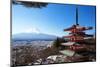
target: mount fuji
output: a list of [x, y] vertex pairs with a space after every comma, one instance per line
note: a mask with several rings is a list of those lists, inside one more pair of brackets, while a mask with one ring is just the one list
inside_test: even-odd
[[54, 40], [58, 37], [56, 36], [42, 33], [20, 33], [12, 35], [12, 39], [15, 40]]

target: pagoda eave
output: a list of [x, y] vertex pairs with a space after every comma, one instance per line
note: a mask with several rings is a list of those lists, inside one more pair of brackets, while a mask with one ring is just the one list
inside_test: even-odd
[[61, 43], [61, 45], [66, 46], [70, 46], [75, 44], [75, 42], [68, 42], [66, 43]]

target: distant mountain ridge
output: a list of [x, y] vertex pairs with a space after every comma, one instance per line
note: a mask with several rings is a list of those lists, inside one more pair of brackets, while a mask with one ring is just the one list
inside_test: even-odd
[[15, 40], [53, 40], [57, 38], [57, 36], [47, 34], [41, 33], [18, 33], [20, 34], [16, 34], [12, 35], [12, 39]]

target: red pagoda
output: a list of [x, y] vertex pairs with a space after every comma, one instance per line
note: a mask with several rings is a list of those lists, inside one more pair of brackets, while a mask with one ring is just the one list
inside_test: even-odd
[[[64, 31], [70, 31], [70, 34], [67, 36], [65, 36], [63, 37], [69, 39], [69, 42], [65, 43], [62, 43], [62, 45], [69, 46], [69, 49], [77, 51], [76, 50], [86, 49], [84, 48], [86, 48], [84, 43], [83, 45], [83, 43], [85, 39], [90, 37], [94, 35], [89, 35], [84, 33], [86, 32], [83, 31], [87, 30], [91, 30], [93, 28], [91, 27], [83, 27], [78, 25], [80, 24], [75, 24], [77, 25], [74, 25], [71, 27], [67, 29], [64, 29]], [[80, 43], [81, 43], [81, 44], [80, 45]]]
[[[79, 25], [78, 22], [78, 10], [76, 7], [76, 24], [71, 26], [70, 28], [64, 29], [65, 32], [69, 31], [70, 32], [69, 35], [65, 36], [63, 36], [63, 38], [69, 40], [67, 42], [63, 43], [61, 43], [61, 45], [66, 47], [66, 49], [59, 52], [67, 56], [70, 56], [70, 58], [76, 57], [76, 55], [79, 57], [83, 58], [84, 59], [80, 61], [86, 60], [88, 59], [79, 54], [76, 52], [81, 52], [82, 54], [83, 51], [86, 52], [88, 48], [87, 46], [88, 44], [84, 41], [86, 40], [93, 37], [93, 35], [86, 34], [85, 32], [86, 30], [90, 30], [94, 28], [90, 27], [84, 27]], [[73, 60], [77, 61], [79, 60], [75, 59]], [[79, 59], [80, 58], [78, 58], [78, 59]]]

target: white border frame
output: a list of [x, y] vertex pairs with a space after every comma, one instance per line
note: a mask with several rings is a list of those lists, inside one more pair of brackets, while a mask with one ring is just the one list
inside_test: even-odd
[[[11, 8], [10, 4], [10, 0], [0, 0], [0, 67], [10, 67], [10, 18], [11, 20], [10, 15], [10, 6]], [[100, 40], [99, 42], [100, 38], [100, 29], [99, 31], [100, 27], [99, 24], [100, 26], [100, 3], [99, 5], [100, 1], [100, 0], [42, 0], [43, 1], [50, 2], [61, 3], [74, 4], [89, 5], [96, 5], [97, 9], [97, 19], [96, 17], [97, 21], [97, 28], [96, 26], [97, 30], [96, 29], [97, 37], [96, 35], [97, 39], [96, 37], [97, 41], [97, 45], [96, 43], [97, 47], [97, 58], [96, 62], [89, 62], [75, 63], [61, 64], [46, 65], [40, 65], [38, 66], [44, 67], [48, 66], [49, 67], [53, 67], [51, 66], [56, 67], [58, 67], [56, 66], [61, 67], [67, 67], [65, 66], [70, 67], [76, 67], [74, 66], [81, 67], [79, 66], [84, 67], [84, 66], [91, 67], [98, 67], [99, 64], [100, 66], [100, 51], [99, 53], [100, 49]], [[35, 67], [33, 66], [24, 66], [27, 67]], [[37, 0], [40, 1], [41, 1], [41, 0]]]

